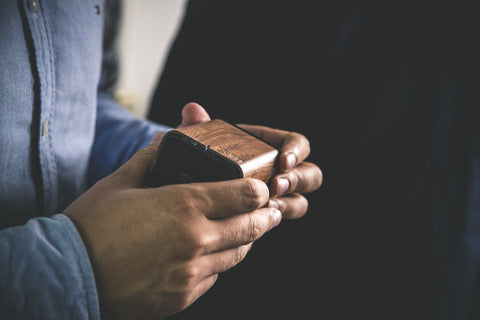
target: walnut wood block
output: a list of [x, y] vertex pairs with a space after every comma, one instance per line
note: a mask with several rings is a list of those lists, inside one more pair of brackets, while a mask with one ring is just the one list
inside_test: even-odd
[[195, 140], [226, 158], [237, 164], [241, 169], [243, 173], [243, 177], [249, 177], [259, 179], [267, 183], [277, 170], [276, 161], [278, 154], [278, 150], [272, 146], [247, 132], [220, 119], [215, 119], [208, 122], [181, 128], [175, 130]]

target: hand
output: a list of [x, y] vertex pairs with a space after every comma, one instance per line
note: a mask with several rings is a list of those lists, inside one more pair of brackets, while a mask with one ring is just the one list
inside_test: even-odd
[[[302, 217], [306, 213], [308, 206], [308, 201], [302, 194], [312, 192], [316, 190], [321, 186], [323, 178], [322, 172], [318, 166], [310, 162], [304, 161], [310, 153], [310, 145], [308, 139], [304, 136], [298, 133], [275, 129], [262, 126], [250, 125], [239, 125], [239, 126], [275, 146], [280, 150], [279, 166], [281, 172], [270, 180], [269, 186], [272, 198], [268, 205], [278, 208], [286, 219], [294, 219]], [[209, 121], [210, 117], [206, 111], [199, 105], [195, 103], [189, 103], [182, 109], [182, 124], [178, 127]]]
[[96, 279], [102, 316], [115, 319], [146, 319], [172, 314], [186, 308], [213, 285], [219, 273], [233, 267], [245, 257], [253, 242], [280, 222], [281, 214], [277, 209], [265, 207], [269, 198], [269, 189], [262, 181], [251, 179], [241, 179], [222, 182], [167, 186], [149, 189], [141, 188], [144, 175], [158, 147], [158, 142], [154, 142], [134, 155], [129, 161], [111, 175], [101, 180], [63, 211], [75, 224], [81, 235], [88, 251]]
[[316, 190], [321, 186], [323, 178], [322, 172], [318, 166], [310, 162], [304, 161], [310, 153], [310, 144], [306, 137], [298, 133], [254, 125], [238, 125], [247, 131], [277, 147], [280, 151], [279, 160], [279, 165], [280, 173], [273, 177], [269, 183], [270, 193], [271, 199], [268, 205], [278, 208], [286, 219], [294, 219], [302, 217], [306, 213], [308, 206], [308, 201], [302, 194], [312, 192]]
[[[182, 123], [176, 128], [197, 124], [211, 120], [209, 115], [203, 107], [196, 103], [188, 103], [183, 107], [182, 112]], [[152, 139], [150, 143], [158, 143], [163, 139], [164, 133], [162, 132], [157, 132]]]

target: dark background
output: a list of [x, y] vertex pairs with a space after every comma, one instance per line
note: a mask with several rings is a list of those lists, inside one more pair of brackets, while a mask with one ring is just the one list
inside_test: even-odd
[[184, 104], [194, 101], [204, 106], [213, 118], [220, 118], [233, 123], [254, 123], [299, 132], [310, 138], [312, 153], [308, 160], [316, 163], [325, 174], [322, 189], [308, 195], [310, 206], [306, 217], [296, 221], [286, 221], [256, 243], [246, 259], [235, 268], [221, 275], [215, 286], [188, 309], [171, 319], [419, 319], [466, 319], [478, 317], [475, 306], [480, 304], [476, 291], [480, 252], [480, 163], [478, 75], [479, 71], [479, 3], [474, 1], [356, 1], [190, 0], [182, 26], [172, 48], [152, 101], [149, 119], [174, 126], [181, 122], [180, 111]]

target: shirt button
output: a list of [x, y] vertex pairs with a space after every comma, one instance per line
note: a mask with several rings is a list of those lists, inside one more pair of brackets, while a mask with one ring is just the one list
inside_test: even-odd
[[41, 135], [42, 137], [46, 135], [48, 127], [47, 126], [47, 122], [45, 121], [42, 122]]
[[37, 12], [37, 0], [30, 0], [31, 6], [31, 8], [33, 12]]

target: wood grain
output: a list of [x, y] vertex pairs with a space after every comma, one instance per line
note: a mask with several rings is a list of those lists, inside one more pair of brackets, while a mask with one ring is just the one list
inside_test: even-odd
[[259, 179], [267, 183], [277, 171], [277, 163], [278, 150], [272, 146], [249, 133], [220, 119], [215, 119], [204, 123], [181, 128], [175, 129], [183, 134], [188, 136], [240, 166], [243, 172], [243, 176]]

